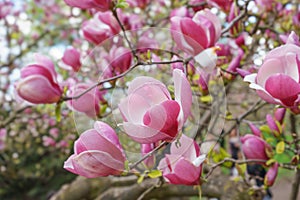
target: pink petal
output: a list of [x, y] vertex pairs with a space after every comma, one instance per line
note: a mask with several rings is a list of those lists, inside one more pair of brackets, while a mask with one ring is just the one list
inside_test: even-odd
[[35, 54], [35, 57], [36, 63], [42, 67], [43, 67], [48, 70], [49, 70], [52, 75], [52, 76], [54, 79], [57, 75], [57, 73], [56, 73], [54, 65], [51, 59], [50, 59], [46, 56], [44, 56], [40, 54]]
[[[99, 103], [99, 99], [95, 95], [93, 92], [89, 92], [77, 99], [72, 99], [70, 102], [71, 107], [75, 110], [86, 114], [90, 117], [95, 117], [100, 111]], [[76, 88], [74, 92], [74, 96], [76, 94], [80, 94], [86, 90], [84, 89], [78, 88], [78, 89]], [[88, 102], [90, 103], [87, 103]]]
[[133, 122], [133, 123], [142, 124], [143, 118], [143, 117], [146, 112], [150, 107], [151, 106], [151, 102], [149, 102], [149, 99], [145, 99], [143, 96], [133, 93], [135, 94], [130, 94], [126, 99], [122, 100], [120, 104], [119, 105], [119, 109], [124, 119], [124, 121]]
[[257, 91], [256, 91], [259, 96], [264, 100], [267, 102], [268, 102], [272, 104], [281, 104], [283, 103], [279, 100], [274, 98], [266, 91], [264, 90], [266, 89], [257, 89]]
[[113, 144], [119, 147], [121, 147], [121, 145], [117, 135], [114, 129], [107, 124], [103, 122], [99, 121], [96, 121], [94, 124], [94, 128], [97, 132], [108, 140]]
[[205, 9], [199, 12], [200, 13], [204, 16], [211, 21], [214, 25], [215, 30], [215, 34], [214, 43], [217, 42], [217, 41], [221, 35], [221, 33], [222, 27], [220, 19], [208, 9]]
[[293, 106], [295, 101], [298, 97], [298, 95], [300, 92], [300, 87], [299, 83], [298, 83], [289, 76], [281, 74], [276, 74], [278, 75], [273, 75], [267, 79], [266, 84], [266, 90], [274, 97], [281, 100], [285, 105], [289, 106]]
[[181, 108], [181, 110], [179, 116], [179, 127], [183, 127], [182, 126], [185, 122], [190, 114], [191, 110], [192, 102], [192, 93], [190, 85], [185, 75], [181, 70], [177, 69], [176, 69], [174, 70], [173, 71], [173, 78], [175, 90], [175, 99], [179, 104]]
[[180, 22], [182, 18], [180, 17], [174, 16], [176, 17], [172, 17], [170, 21], [171, 23], [171, 33], [172, 37], [179, 49], [185, 51], [187, 53], [194, 55], [195, 53], [194, 49], [188, 44], [184, 36], [181, 31], [181, 29]]
[[186, 18], [182, 18], [180, 22], [180, 26], [185, 39], [189, 45], [193, 48], [194, 52], [194, 56], [195, 55], [199, 53], [205, 48], [209, 47], [207, 36], [204, 29], [200, 26], [198, 25], [190, 18], [184, 17]]
[[62, 92], [56, 88], [54, 88], [51, 84], [48, 79], [47, 80], [44, 76], [38, 75], [33, 75], [31, 76], [26, 78], [19, 81], [16, 85], [16, 89], [19, 95], [24, 99], [32, 103], [38, 104], [41, 103], [55, 103], [59, 101]]
[[193, 160], [197, 158], [197, 157], [200, 153], [199, 146], [195, 143], [193, 139], [183, 134], [182, 135], [181, 137], [180, 137], [178, 146], [177, 147], [175, 143], [172, 143], [170, 153], [171, 151], [171, 154], [181, 155], [183, 157], [192, 162]]
[[124, 128], [127, 135], [131, 138], [137, 142], [144, 144], [149, 143], [153, 143], [157, 142], [161, 140], [170, 140], [170, 141], [174, 138], [164, 133], [146, 126], [137, 124], [133, 124], [129, 122], [126, 122], [121, 125], [124, 127]]
[[250, 123], [248, 124], [250, 128], [252, 133], [257, 136], [260, 137], [262, 137], [262, 134], [259, 128], [254, 125], [255, 124]]
[[122, 152], [121, 151], [117, 145], [113, 143], [108, 139], [106, 138], [94, 129], [90, 129], [81, 134], [79, 139], [75, 142], [74, 146], [74, 150], [75, 154], [80, 154], [83, 152], [92, 150], [96, 150], [100, 152], [106, 152], [110, 154], [113, 158], [117, 160], [124, 161], [125, 159]]
[[265, 87], [265, 84], [268, 78], [273, 75], [277, 73], [284, 74], [284, 69], [282, 66], [282, 61], [279, 59], [275, 58], [271, 58], [267, 60], [266, 60], [260, 68], [258, 72], [256, 80], [259, 85], [263, 87]]
[[172, 184], [176, 184], [193, 185], [197, 185], [201, 174], [201, 167], [195, 167], [192, 163], [188, 161], [183, 158], [180, 158], [176, 163], [172, 172], [167, 174], [164, 173], [164, 177], [168, 179]]
[[83, 0], [85, 1], [79, 0], [64, 0], [66, 4], [72, 7], [76, 7], [84, 9], [92, 8], [93, 6], [93, 0]]
[[161, 82], [151, 77], [148, 77], [142, 76], [136, 78], [132, 81], [128, 87], [128, 94], [135, 93], [140, 95], [148, 99], [155, 104], [156, 104], [168, 99], [172, 99], [169, 92], [165, 85]]
[[73, 169], [71, 170], [77, 174], [90, 178], [92, 178], [102, 176], [115, 175], [119, 175], [124, 169], [124, 162], [122, 162], [113, 158], [108, 154], [104, 152], [94, 151], [86, 151], [72, 158]]
[[170, 136], [173, 137], [177, 136], [178, 130], [178, 123], [177, 119], [180, 109], [180, 107], [176, 101], [171, 100], [167, 100], [160, 104], [152, 107], [146, 113], [143, 118], [143, 121], [145, 125], [153, 129], [159, 130], [161, 132], [165, 133]]

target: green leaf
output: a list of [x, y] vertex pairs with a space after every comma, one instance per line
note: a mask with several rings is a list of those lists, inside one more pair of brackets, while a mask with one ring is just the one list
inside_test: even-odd
[[151, 51], [149, 49], [147, 52], [147, 59], [150, 60], [151, 60]]
[[124, 163], [125, 169], [125, 170], [129, 171], [130, 170], [129, 165], [129, 161], [127, 160], [126, 159]]
[[151, 178], [157, 178], [162, 176], [162, 172], [159, 170], [153, 170], [147, 174], [149, 175], [148, 176]]
[[172, 93], [176, 92], [175, 91], [175, 89], [173, 85], [168, 85], [168, 90]]
[[270, 126], [264, 125], [262, 127], [261, 125], [259, 129], [263, 132], [270, 133], [272, 132], [269, 127]]
[[137, 181], [138, 184], [142, 183], [145, 177], [145, 175], [143, 174], [140, 176], [139, 177]]
[[240, 176], [244, 177], [246, 171], [247, 165], [245, 164], [240, 164], [236, 165], [236, 167]]
[[225, 119], [228, 120], [229, 120], [233, 119], [233, 116], [231, 112], [227, 111], [226, 114]]
[[269, 159], [266, 163], [267, 166], [269, 166], [275, 162], [276, 162], [276, 160], [272, 158], [273, 159]]
[[55, 113], [56, 118], [57, 122], [60, 122], [61, 120], [61, 102], [60, 102], [56, 104]]
[[285, 149], [285, 145], [284, 141], [280, 141], [276, 146], [276, 153], [278, 154], [282, 154], [283, 153]]
[[208, 103], [212, 102], [212, 96], [211, 95], [207, 95], [205, 96], [201, 96], [200, 99], [203, 103]]
[[124, 0], [119, 0], [117, 4], [116, 3], [116, 8], [125, 8], [129, 7], [129, 4]]

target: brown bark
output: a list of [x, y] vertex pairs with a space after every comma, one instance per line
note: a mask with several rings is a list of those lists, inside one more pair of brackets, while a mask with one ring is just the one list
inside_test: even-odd
[[[144, 199], [144, 200], [151, 199], [165, 199], [175, 197], [180, 198], [199, 195], [196, 187], [191, 186], [173, 185], [165, 184], [161, 187], [155, 188], [157, 181], [156, 179], [146, 179], [140, 184], [136, 184], [136, 176], [129, 176], [127, 177], [106, 177], [94, 179], [88, 179], [81, 177], [78, 178], [70, 184], [63, 186], [56, 194], [52, 196], [50, 200], [80, 200], [84, 199], [107, 200], [111, 199], [114, 200], [121, 200]], [[221, 200], [250, 200], [254, 199], [256, 200], [261, 199], [257, 196], [251, 197], [248, 192], [248, 188], [243, 181], [231, 181], [227, 175], [218, 174], [211, 177], [210, 180], [202, 185], [202, 195], [206, 197], [215, 197]], [[151, 191], [148, 191], [150, 187]]]

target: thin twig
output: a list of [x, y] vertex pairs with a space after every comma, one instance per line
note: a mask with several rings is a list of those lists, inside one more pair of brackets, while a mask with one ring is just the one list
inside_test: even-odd
[[145, 155], [140, 159], [129, 167], [131, 169], [133, 169], [142, 162], [146, 159], [151, 156], [164, 146], [169, 143], [165, 141], [163, 141], [163, 142], [151, 151]]

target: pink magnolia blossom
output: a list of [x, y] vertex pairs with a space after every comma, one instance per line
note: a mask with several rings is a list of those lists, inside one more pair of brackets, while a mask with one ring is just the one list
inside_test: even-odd
[[298, 105], [300, 100], [299, 96], [300, 94], [300, 77], [299, 73], [300, 67], [300, 47], [296, 45], [292, 44], [285, 44], [270, 51], [267, 55], [262, 65], [259, 69], [258, 73], [252, 74], [245, 77], [244, 81], [251, 83], [250, 87], [256, 90], [259, 96], [266, 101], [270, 103], [277, 104], [281, 105], [285, 107], [294, 107]]
[[196, 55], [205, 49], [214, 46], [216, 42], [219, 38], [221, 34], [221, 23], [218, 17], [209, 10], [205, 9], [200, 11], [195, 14], [193, 18], [185, 17], [180, 17], [176, 16], [171, 18], [171, 27], [172, 31], [171, 33], [173, 38], [179, 49], [180, 49], [191, 55]]
[[268, 171], [264, 179], [264, 185], [268, 186], [269, 187], [273, 185], [276, 179], [278, 173], [278, 169], [279, 165], [278, 162], [275, 162], [272, 166]]
[[201, 10], [205, 8], [206, 0], [190, 0], [189, 3], [189, 5], [191, 5], [194, 12], [200, 11]]
[[280, 123], [277, 121], [275, 121], [271, 114], [267, 114], [269, 115], [266, 115], [266, 120], [268, 125], [270, 129], [274, 135], [274, 136], [279, 137], [281, 135], [282, 131], [282, 129]]
[[124, 163], [126, 159], [124, 155], [123, 150], [120, 143], [117, 135], [113, 129], [108, 125], [102, 122], [98, 121], [94, 123], [94, 128], [86, 131], [80, 135], [79, 139], [75, 141], [74, 146], [74, 154], [70, 156], [64, 164], [64, 168], [69, 171], [76, 174], [89, 178], [101, 177], [111, 175], [120, 175], [124, 169]]
[[284, 108], [277, 108], [275, 111], [274, 116], [277, 121], [281, 124], [283, 123], [286, 111], [286, 109]]
[[270, 157], [270, 155], [272, 152], [272, 147], [261, 138], [257, 136], [248, 134], [244, 135], [246, 136], [241, 137], [242, 146], [242, 150], [244, 153], [246, 158], [249, 159], [258, 159], [267, 161]]
[[260, 137], [262, 137], [262, 134], [259, 128], [253, 124], [251, 123], [248, 124], [250, 128], [252, 133], [253, 133], [253, 135]]
[[100, 11], [105, 11], [109, 10], [112, 6], [112, 0], [64, 0], [66, 4], [72, 7], [77, 7], [83, 9], [89, 9], [94, 8]]
[[28, 65], [21, 70], [21, 80], [16, 83], [15, 86], [17, 92], [20, 97], [29, 102], [36, 104], [40, 104], [55, 103], [59, 101], [62, 94], [62, 91], [56, 80], [57, 76], [55, 71], [53, 62], [47, 57], [37, 54], [35, 58], [36, 59], [36, 63]]
[[72, 69], [76, 72], [78, 72], [81, 66], [80, 56], [80, 52], [74, 48], [70, 48], [66, 49], [62, 58], [62, 60], [64, 63], [65, 64], [72, 67]]
[[294, 25], [298, 27], [300, 27], [300, 8], [298, 8], [298, 9], [292, 18], [293, 24]]
[[200, 178], [202, 171], [202, 164], [205, 159], [205, 155], [200, 155], [200, 149], [197, 143], [192, 139], [184, 135], [180, 137], [178, 146], [174, 141], [171, 146], [170, 154], [165, 155], [165, 157], [159, 162], [158, 169], [163, 170], [163, 176], [168, 183], [175, 184], [192, 185], [196, 185], [200, 184]]
[[125, 47], [119, 47], [113, 46], [110, 51], [106, 58], [109, 64], [109, 65], [104, 71], [104, 78], [110, 77], [121, 74], [122, 73], [126, 71], [131, 65], [132, 59], [132, 55], [131, 50]]
[[111, 12], [108, 11], [103, 13], [99, 12], [94, 15], [92, 19], [89, 20], [84, 22], [82, 26], [83, 35], [88, 41], [97, 45], [104, 41], [105, 40], [120, 32], [120, 26], [119, 26], [117, 21], [114, 17]]
[[283, 43], [288, 44], [294, 44], [298, 46], [300, 46], [299, 38], [293, 30], [289, 35], [283, 34], [279, 35], [279, 37], [282, 41]]
[[207, 0], [207, 3], [210, 5], [220, 8], [226, 12], [228, 12], [229, 11], [232, 4], [233, 4], [233, 0]]
[[[94, 88], [79, 98], [68, 101], [68, 105], [70, 108], [79, 112], [85, 113], [87, 116], [92, 117], [96, 117], [100, 112], [100, 103], [104, 101], [103, 96], [103, 92], [100, 92], [98, 88]], [[70, 88], [69, 92], [68, 90], [68, 94], [71, 98], [72, 97], [76, 96], [82, 93], [92, 86], [90, 84], [80, 83]]]
[[0, 2], [0, 20], [4, 18], [8, 15], [12, 13], [13, 8], [14, 4], [10, 1], [2, 1], [4, 2]]
[[121, 125], [124, 127], [126, 133], [134, 140], [140, 143], [154, 143], [161, 140], [165, 140], [170, 141], [174, 139], [183, 126], [184, 123], [189, 115], [192, 102], [192, 92], [189, 83], [184, 74], [181, 70], [175, 69], [173, 72], [173, 78], [175, 89], [175, 100], [172, 100], [170, 93], [164, 84], [154, 78], [142, 76], [134, 79], [130, 84], [128, 88], [128, 96], [124, 99], [123, 99], [119, 105], [119, 109], [125, 122]]

